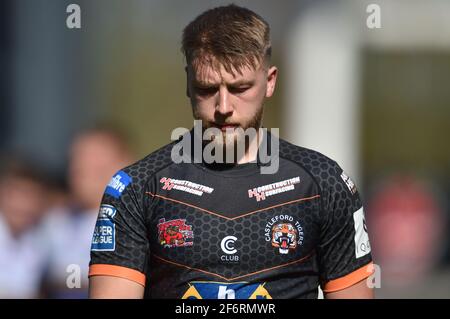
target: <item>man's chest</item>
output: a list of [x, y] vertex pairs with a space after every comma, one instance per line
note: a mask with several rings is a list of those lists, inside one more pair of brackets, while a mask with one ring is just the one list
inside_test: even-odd
[[320, 207], [320, 196], [313, 182], [302, 172], [281, 172], [275, 175], [221, 176], [199, 171], [177, 170], [164, 172], [156, 176], [153, 182], [152, 191], [147, 194], [152, 200], [147, 212], [147, 224], [151, 255], [160, 261], [216, 274], [224, 278], [236, 280], [245, 275], [297, 262], [307, 258], [312, 254], [318, 241], [320, 225], [317, 218]]

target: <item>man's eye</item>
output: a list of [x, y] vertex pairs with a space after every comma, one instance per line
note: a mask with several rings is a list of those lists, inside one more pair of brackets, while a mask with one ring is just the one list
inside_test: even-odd
[[212, 87], [208, 88], [204, 88], [198, 87], [195, 89], [198, 95], [202, 96], [206, 96], [211, 95], [216, 93], [217, 89], [217, 88]]
[[230, 87], [229, 90], [230, 93], [235, 94], [243, 93], [249, 89], [249, 87]]

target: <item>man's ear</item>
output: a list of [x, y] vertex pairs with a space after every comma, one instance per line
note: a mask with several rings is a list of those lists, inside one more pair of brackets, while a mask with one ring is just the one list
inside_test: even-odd
[[186, 80], [186, 95], [189, 99], [191, 96], [190, 97], [189, 83], [189, 75], [188, 66], [185, 66]]
[[266, 97], [268, 97], [268, 98], [272, 96], [275, 90], [276, 82], [278, 73], [278, 69], [274, 66], [273, 66], [269, 68], [267, 72], [267, 80]]

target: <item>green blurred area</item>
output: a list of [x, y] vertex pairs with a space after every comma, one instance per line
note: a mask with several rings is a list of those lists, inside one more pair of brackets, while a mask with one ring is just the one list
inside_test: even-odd
[[450, 78], [450, 52], [414, 51], [379, 51], [367, 50], [364, 55], [363, 93], [361, 104], [362, 119], [361, 123], [362, 135], [361, 141], [362, 159], [364, 170], [368, 177], [375, 178], [381, 173], [389, 172], [404, 173], [411, 173], [415, 175], [431, 175], [445, 181], [450, 179], [450, 149], [449, 145], [450, 129], [450, 92], [449, 88]]

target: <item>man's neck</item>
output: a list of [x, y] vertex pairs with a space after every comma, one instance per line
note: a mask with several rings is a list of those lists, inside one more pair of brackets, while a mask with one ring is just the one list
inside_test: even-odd
[[237, 160], [237, 164], [243, 164], [251, 162], [257, 162], [258, 150], [261, 144], [262, 140], [259, 130], [258, 129], [256, 137], [252, 140], [250, 142], [248, 146], [245, 151], [244, 156], [243, 156]]

